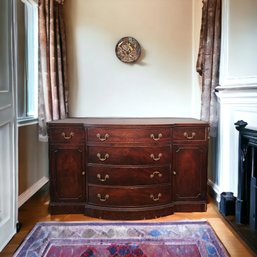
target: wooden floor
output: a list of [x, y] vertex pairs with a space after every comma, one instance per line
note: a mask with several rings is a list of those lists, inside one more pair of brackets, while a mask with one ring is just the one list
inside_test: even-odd
[[[12, 255], [28, 233], [38, 221], [103, 221], [98, 219], [77, 214], [75, 215], [68, 214], [64, 215], [49, 215], [48, 211], [49, 195], [47, 186], [45, 186], [19, 209], [19, 221], [22, 225], [21, 230], [13, 238], [0, 254], [1, 257], [13, 256]], [[176, 213], [172, 215], [147, 221], [162, 221], [160, 222], [178, 220], [193, 220], [204, 219], [208, 220], [216, 232], [218, 236], [232, 257], [241, 257], [256, 256], [245, 244], [230, 227], [218, 211], [216, 206], [212, 200], [208, 204], [207, 212], [195, 213]]]

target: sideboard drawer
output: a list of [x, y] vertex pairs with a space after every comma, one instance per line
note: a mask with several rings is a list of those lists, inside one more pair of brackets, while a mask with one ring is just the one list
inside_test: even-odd
[[61, 143], [79, 143], [83, 141], [84, 139], [84, 131], [83, 127], [57, 127], [53, 128], [49, 128], [48, 130], [49, 136], [49, 140], [50, 142]]
[[170, 203], [172, 198], [171, 193], [172, 189], [170, 184], [166, 185], [146, 187], [111, 187], [89, 186], [88, 191], [88, 202], [92, 204], [103, 206], [120, 206], [124, 207], [126, 206], [130, 207], [135, 206], [144, 206], [166, 204]]
[[155, 164], [170, 164], [170, 146], [164, 147], [104, 147], [92, 146], [88, 148], [88, 163], [107, 164], [130, 165]]
[[143, 143], [141, 142], [148, 143], [162, 143], [170, 141], [170, 128], [156, 127], [150, 129], [136, 128], [110, 128], [98, 127], [96, 128], [88, 128], [87, 137], [88, 143], [94, 142], [97, 143], [105, 142], [108, 143]]
[[182, 141], [180, 140], [187, 141], [203, 141], [207, 140], [207, 130], [205, 127], [199, 128], [201, 127], [188, 127], [184, 126], [186, 127], [177, 127], [173, 128], [173, 140], [175, 141], [177, 140]]
[[98, 166], [89, 166], [87, 169], [87, 180], [89, 184], [108, 185], [132, 186], [135, 185], [150, 185], [166, 183], [171, 183], [171, 174], [169, 165], [164, 166], [150, 167], [144, 168], [146, 167], [127, 168], [129, 167], [114, 167], [102, 166], [96, 165]]

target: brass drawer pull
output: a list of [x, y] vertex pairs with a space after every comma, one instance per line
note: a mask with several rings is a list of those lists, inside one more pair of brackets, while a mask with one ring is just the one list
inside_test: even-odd
[[157, 158], [156, 156], [155, 158], [154, 154], [151, 154], [150, 157], [155, 161], [159, 161], [161, 159], [162, 155], [162, 153], [159, 153]]
[[101, 174], [97, 174], [97, 179], [98, 177], [99, 181], [104, 182], [108, 179], [109, 179], [109, 175], [107, 173], [104, 178], [101, 178]]
[[109, 134], [107, 133], [103, 136], [102, 137], [100, 133], [97, 133], [96, 135], [99, 140], [101, 141], [105, 141], [109, 138]]
[[100, 153], [97, 153], [97, 156], [99, 160], [103, 162], [104, 161], [105, 161], [109, 158], [109, 154], [107, 152], [104, 157], [103, 156], [102, 158]]
[[158, 177], [162, 177], [162, 173], [161, 173], [158, 171], [154, 171], [150, 176], [150, 178], [154, 178], [155, 175], [158, 175]]
[[185, 133], [183, 134], [185, 138], [189, 139], [189, 140], [193, 139], [196, 135], [196, 133], [194, 132], [191, 133], [191, 136], [189, 136], [187, 132], [183, 132]]
[[65, 132], [62, 132], [61, 134], [65, 140], [69, 140], [74, 136], [74, 132], [70, 132], [70, 135], [68, 136], [66, 136]]
[[155, 141], [157, 141], [161, 139], [162, 135], [160, 132], [156, 138], [154, 134], [151, 134], [150, 137], [151, 138]]
[[150, 198], [154, 201], [159, 201], [162, 196], [162, 195], [160, 192], [157, 197], [156, 199], [152, 193], [150, 196]]
[[97, 196], [101, 202], [103, 202], [108, 201], [106, 200], [110, 197], [108, 196], [110, 195], [106, 194], [103, 199], [101, 195], [101, 194], [98, 193]]

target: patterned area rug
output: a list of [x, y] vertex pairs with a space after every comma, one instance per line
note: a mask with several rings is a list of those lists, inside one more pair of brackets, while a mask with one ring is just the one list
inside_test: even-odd
[[213, 256], [229, 256], [226, 250], [207, 221], [180, 221], [178, 222], [150, 222], [85, 222], [46, 222], [38, 223], [28, 235], [23, 242], [14, 255], [19, 257], [58, 256], [67, 257], [71, 256], [82, 257], [117, 257], [121, 256], [128, 257], [176, 257], [180, 256], [185, 257]]

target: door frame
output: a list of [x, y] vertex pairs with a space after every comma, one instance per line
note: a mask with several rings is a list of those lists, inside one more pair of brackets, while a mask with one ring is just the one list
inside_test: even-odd
[[[6, 154], [6, 163], [7, 171], [2, 170], [2, 177], [7, 178], [7, 182], [9, 183], [10, 188], [8, 188], [4, 195], [0, 196], [0, 200], [2, 196], [2, 202], [0, 208], [2, 208], [2, 218], [0, 225], [0, 229], [2, 228], [4, 232], [0, 238], [0, 252], [17, 232], [18, 216], [18, 177], [17, 162], [18, 158], [17, 139], [16, 107], [16, 103], [17, 95], [16, 97], [17, 74], [17, 63], [16, 24], [17, 26], [15, 11], [16, 13], [15, 4], [15, 0], [5, 0], [8, 5], [7, 8], [8, 12], [7, 23], [8, 29], [10, 32], [9, 44], [8, 63], [9, 78], [7, 82], [8, 86], [4, 90], [0, 91], [2, 95], [2, 99], [7, 99], [1, 107], [0, 105], [0, 112], [3, 116], [0, 120], [0, 126], [3, 127], [3, 135], [2, 140], [6, 139], [5, 144], [7, 144], [6, 148], [6, 152], [1, 152]], [[3, 213], [5, 208], [6, 205], [7, 207], [6, 213]], [[5, 136], [5, 130], [8, 130]], [[4, 137], [7, 135], [9, 138]]]

